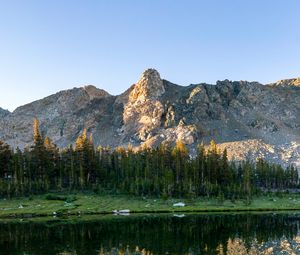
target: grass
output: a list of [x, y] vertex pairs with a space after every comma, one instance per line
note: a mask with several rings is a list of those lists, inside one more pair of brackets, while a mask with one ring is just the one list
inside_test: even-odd
[[[213, 199], [198, 198], [196, 199], [168, 199], [166, 200], [154, 198], [144, 198], [120, 195], [115, 196], [109, 195], [81, 194], [74, 194], [70, 195], [60, 194], [50, 194], [46, 195], [34, 196], [30, 198], [15, 198], [10, 200], [0, 199], [0, 218], [25, 218], [47, 216], [80, 215], [103, 214], [112, 214], [113, 210], [129, 209], [131, 213], [178, 213], [209, 212], [228, 212], [251, 211], [267, 211], [300, 210], [300, 194], [286, 194], [279, 197], [273, 196], [266, 196], [254, 198], [251, 204], [247, 205], [241, 200], [234, 202], [227, 200], [223, 202]], [[173, 204], [177, 202], [183, 202], [187, 205], [184, 207], [174, 207]]]

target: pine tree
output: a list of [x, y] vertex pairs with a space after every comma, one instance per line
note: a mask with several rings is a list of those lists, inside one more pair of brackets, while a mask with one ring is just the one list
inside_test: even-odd
[[176, 179], [176, 194], [181, 196], [183, 194], [184, 176], [186, 169], [186, 163], [189, 157], [188, 151], [186, 147], [182, 141], [178, 140], [173, 150], [172, 149], [172, 154], [174, 162], [174, 175]]
[[39, 130], [39, 121], [36, 117], [34, 120], [33, 127], [33, 134], [34, 142], [31, 148], [32, 153], [31, 154], [31, 171], [33, 175], [34, 180], [33, 181], [34, 186], [35, 184], [35, 189], [44, 191], [47, 190], [48, 184], [47, 171], [46, 166], [44, 162], [47, 160], [46, 151], [44, 144], [44, 140]]
[[86, 184], [87, 172], [87, 165], [89, 146], [89, 142], [87, 136], [87, 131], [88, 130], [84, 129], [83, 133], [79, 135], [76, 141], [76, 146], [75, 150], [77, 153], [77, 157], [79, 164], [78, 168], [79, 176], [79, 181], [81, 189], [83, 189], [84, 188]]

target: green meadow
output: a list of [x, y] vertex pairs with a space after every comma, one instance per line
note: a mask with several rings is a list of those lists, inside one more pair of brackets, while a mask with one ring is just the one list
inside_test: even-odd
[[[52, 194], [33, 196], [26, 198], [0, 199], [0, 218], [26, 218], [46, 216], [82, 215], [101, 214], [113, 214], [113, 210], [128, 210], [132, 213], [181, 213], [204, 212], [228, 212], [251, 211], [271, 211], [300, 210], [300, 194], [286, 194], [278, 196], [272, 195], [253, 198], [250, 204], [247, 201], [241, 200], [234, 201], [226, 200], [199, 198], [193, 199], [172, 199], [150, 198], [136, 197], [121, 195], [106, 195], [86, 194], [82, 193], [76, 194], [59, 194]], [[173, 205], [181, 201], [185, 206], [179, 208]]]

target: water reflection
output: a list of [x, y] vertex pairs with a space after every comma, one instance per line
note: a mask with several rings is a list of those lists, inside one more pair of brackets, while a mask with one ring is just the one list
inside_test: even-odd
[[165, 254], [209, 254], [246, 255], [291, 254], [300, 255], [300, 214], [264, 214], [258, 215], [241, 214], [237, 215], [196, 215], [180, 218], [169, 216], [162, 216], [116, 217], [108, 219], [84, 221], [80, 222], [64, 221], [58, 220], [40, 223], [0, 223], [0, 254], [11, 255], [23, 254], [34, 255], [71, 255], [86, 254], [90, 255], [123, 254], [152, 254], [156, 255]]

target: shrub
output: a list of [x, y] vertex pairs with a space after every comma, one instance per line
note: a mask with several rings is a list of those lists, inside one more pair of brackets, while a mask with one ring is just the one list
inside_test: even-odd
[[51, 194], [47, 194], [45, 198], [47, 200], [51, 200], [66, 201], [67, 199], [67, 197], [63, 196], [55, 195]]

